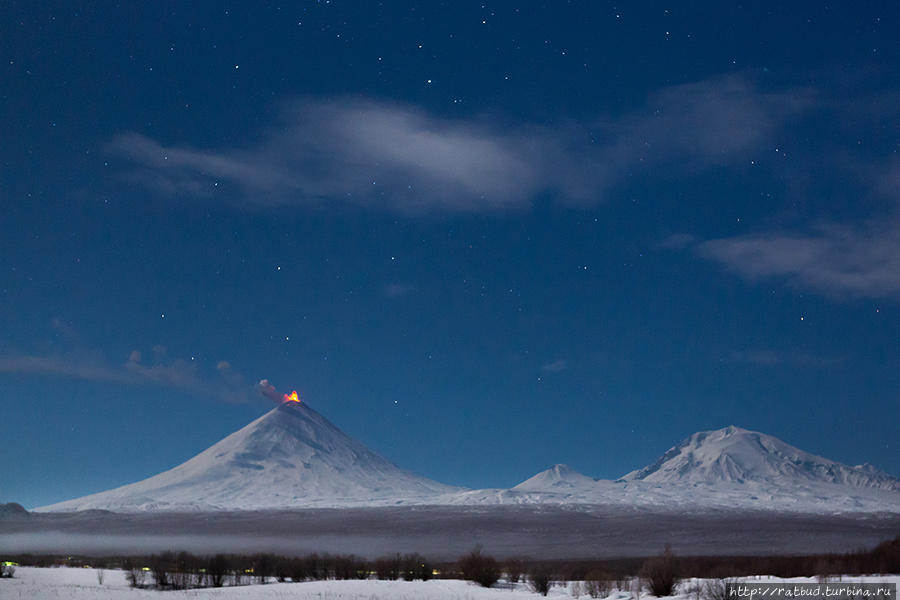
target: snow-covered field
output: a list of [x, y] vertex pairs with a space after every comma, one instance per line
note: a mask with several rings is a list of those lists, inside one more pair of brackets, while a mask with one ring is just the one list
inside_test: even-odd
[[[56, 599], [91, 600], [116, 600], [122, 598], [130, 600], [178, 600], [186, 598], [253, 600], [289, 598], [303, 600], [481, 600], [497, 599], [516, 600], [527, 598], [533, 600], [538, 597], [520, 584], [520, 589], [485, 589], [471, 583], [457, 580], [407, 581], [350, 580], [346, 581], [316, 581], [300, 583], [274, 583], [233, 587], [175, 591], [135, 590], [128, 587], [124, 571], [112, 570], [104, 572], [104, 585], [99, 585], [95, 569], [81, 568], [40, 568], [18, 567], [14, 579], [0, 579], [0, 597], [4, 600], [33, 600]], [[554, 590], [554, 595], [568, 597], [567, 591], [561, 587]]]
[[[122, 598], [130, 600], [179, 600], [189, 598], [252, 600], [287, 598], [305, 600], [518, 600], [526, 599], [535, 600], [540, 597], [523, 584], [517, 584], [515, 588], [485, 589], [471, 583], [457, 580], [434, 580], [426, 582], [384, 581], [322, 581], [299, 583], [276, 583], [228, 588], [175, 591], [133, 590], [127, 585], [124, 572], [119, 570], [105, 570], [103, 585], [99, 584], [96, 570], [87, 568], [46, 568], [18, 567], [14, 579], [0, 579], [0, 597], [4, 600], [43, 600], [47, 599], [98, 600], [116, 600]], [[900, 583], [900, 574], [887, 576], [843, 577], [842, 582]], [[555, 598], [573, 598], [570, 585], [558, 585], [551, 588], [549, 596]], [[754, 578], [750, 581], [793, 582], [815, 582], [812, 578], [781, 579], [772, 577]], [[691, 600], [695, 598], [690, 583], [682, 587], [684, 593], [673, 597], [680, 600]], [[633, 597], [628, 592], [613, 592], [610, 598], [614, 600], [628, 600]], [[643, 592], [640, 598], [653, 598]], [[580, 600], [590, 598], [584, 594]]]

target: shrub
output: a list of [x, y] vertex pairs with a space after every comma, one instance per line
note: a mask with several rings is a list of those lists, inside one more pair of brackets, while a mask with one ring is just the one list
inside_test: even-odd
[[223, 587], [225, 578], [231, 569], [230, 561], [224, 554], [218, 554], [208, 559], [206, 567], [206, 572], [209, 584], [215, 587]]
[[513, 559], [506, 562], [504, 569], [506, 574], [506, 578], [509, 583], [516, 583], [520, 580], [521, 576], [524, 571], [524, 567], [521, 560]]
[[188, 589], [194, 583], [195, 561], [195, 557], [186, 551], [181, 551], [176, 556], [171, 570], [169, 574], [169, 583], [175, 589]]
[[589, 572], [584, 583], [584, 591], [593, 598], [605, 598], [611, 593], [614, 587], [612, 576], [604, 572], [596, 570]]
[[278, 559], [271, 554], [263, 553], [258, 553], [252, 557], [252, 572], [259, 584], [265, 584], [270, 576], [274, 575], [275, 569]]
[[144, 586], [147, 572], [144, 571], [140, 563], [131, 559], [125, 559], [123, 562], [123, 568], [125, 572], [126, 578], [129, 584], [133, 588], [139, 588]]
[[151, 556], [149, 565], [157, 587], [162, 588], [166, 588], [172, 586], [171, 578], [171, 574], [174, 570], [175, 556], [170, 552], [165, 552], [160, 555], [155, 554]]
[[529, 576], [530, 585], [535, 592], [547, 597], [547, 595], [551, 586], [552, 580], [551, 576], [548, 571], [541, 569], [534, 569]]
[[492, 557], [481, 554], [480, 548], [477, 548], [459, 560], [459, 568], [465, 580], [473, 581], [484, 587], [489, 588], [497, 582], [500, 576], [500, 568], [498, 562]]
[[900, 572], [900, 535], [896, 538], [878, 545], [870, 554], [869, 564], [866, 570], [882, 573], [895, 573]]
[[377, 559], [374, 566], [377, 578], [381, 580], [396, 580], [399, 578], [401, 569], [401, 560], [399, 554], [396, 555], [388, 556]]
[[676, 560], [668, 544], [665, 550], [661, 555], [647, 560], [642, 567], [641, 572], [641, 576], [645, 581], [651, 593], [658, 598], [672, 595], [675, 587], [678, 582], [678, 578], [676, 574]]
[[360, 570], [364, 570], [360, 563], [354, 555], [337, 555], [332, 557], [333, 573], [334, 578], [340, 580], [358, 579]]
[[706, 579], [702, 584], [701, 595], [705, 600], [728, 600], [728, 586], [734, 584], [736, 580], [731, 578], [724, 579], [720, 578]]
[[403, 556], [403, 563], [402, 567], [404, 579], [408, 581], [417, 580], [428, 581], [432, 576], [432, 566], [427, 562], [425, 558], [418, 554], [414, 553]]

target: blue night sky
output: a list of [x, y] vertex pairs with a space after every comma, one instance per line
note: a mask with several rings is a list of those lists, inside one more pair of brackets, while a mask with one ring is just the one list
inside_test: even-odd
[[900, 476], [896, 427], [900, 417], [900, 80], [900, 10], [896, 3], [645, 3], [343, 2], [264, 3], [4, 2], [0, 14], [0, 440], [4, 453], [0, 499], [35, 507], [135, 481], [180, 463], [273, 407], [256, 386], [261, 379], [299, 395], [338, 426], [403, 467], [446, 483], [475, 487], [508, 487], [559, 461], [595, 477], [613, 478], [645, 465], [693, 431], [736, 425], [769, 433], [808, 451], [851, 464], [866, 462]]

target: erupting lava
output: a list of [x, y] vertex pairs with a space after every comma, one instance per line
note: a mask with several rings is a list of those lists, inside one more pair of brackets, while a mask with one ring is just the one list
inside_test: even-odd
[[295, 402], [300, 403], [301, 401], [296, 390], [293, 390], [290, 395], [284, 394], [283, 398], [285, 402]]

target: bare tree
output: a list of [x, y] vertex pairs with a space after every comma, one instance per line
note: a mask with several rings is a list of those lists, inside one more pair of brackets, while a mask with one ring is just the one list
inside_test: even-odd
[[230, 563], [227, 557], [222, 554], [217, 554], [207, 561], [206, 571], [209, 583], [214, 587], [222, 587], [224, 584], [225, 577], [230, 569]]
[[507, 582], [512, 583], [517, 583], [524, 571], [524, 566], [522, 560], [518, 559], [510, 559], [505, 563], [504, 568], [506, 575]]
[[265, 584], [270, 576], [274, 575], [275, 566], [277, 562], [277, 558], [271, 554], [265, 553], [260, 553], [252, 556], [252, 569], [258, 583], [261, 584]]
[[462, 558], [459, 562], [459, 568], [465, 580], [474, 581], [484, 587], [490, 587], [497, 582], [500, 576], [500, 568], [498, 563], [493, 557], [481, 554], [481, 549], [476, 547], [472, 552]]
[[104, 582], [105, 574], [105, 570], [103, 567], [99, 567], [95, 570], [98, 583], [98, 584], [102, 586]]
[[401, 559], [399, 554], [382, 557], [376, 560], [374, 566], [377, 578], [380, 580], [396, 580], [400, 577], [401, 565]]
[[152, 555], [150, 561], [150, 568], [154, 578], [157, 587], [162, 588], [169, 588], [172, 584], [171, 575], [174, 570], [175, 557], [172, 552], [164, 552], [160, 555]]
[[123, 567], [126, 573], [126, 578], [132, 588], [141, 588], [145, 583], [147, 573], [140, 564], [130, 559], [126, 559], [123, 564]]

